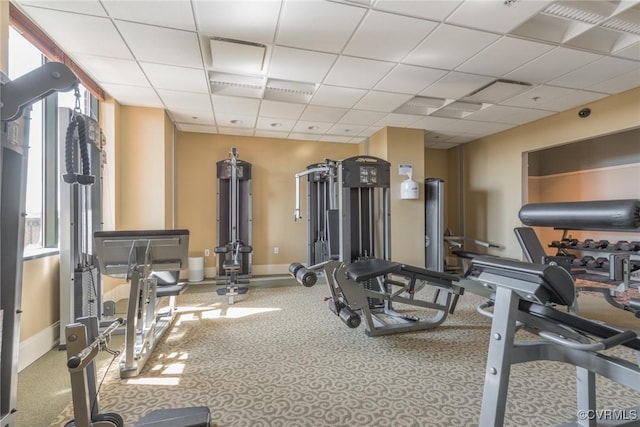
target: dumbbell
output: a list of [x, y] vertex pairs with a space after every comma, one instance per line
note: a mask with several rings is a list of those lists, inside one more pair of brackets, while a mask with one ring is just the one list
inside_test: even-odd
[[609, 268], [609, 259], [605, 257], [598, 257], [597, 259], [596, 257], [596, 262], [597, 268], [605, 269], [608, 270]]
[[587, 266], [590, 261], [595, 262], [595, 260], [593, 256], [590, 256], [586, 255], [588, 256], [584, 256], [580, 259], [577, 259], [577, 257], [574, 261], [574, 264], [578, 264], [580, 266]]
[[634, 244], [624, 240], [620, 240], [622, 241], [618, 241], [615, 245], [616, 250], [626, 251], [631, 251], [635, 250], [635, 246]]

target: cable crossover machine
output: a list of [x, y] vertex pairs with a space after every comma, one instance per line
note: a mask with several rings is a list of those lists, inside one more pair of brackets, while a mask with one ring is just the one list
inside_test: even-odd
[[248, 284], [251, 277], [252, 253], [252, 192], [251, 188], [252, 170], [252, 164], [239, 159], [237, 149], [231, 147], [230, 158], [217, 162], [217, 234], [218, 244], [213, 251], [217, 254], [217, 283], [226, 287], [217, 290], [218, 295], [227, 296], [229, 305], [234, 304], [234, 300], [237, 295], [246, 294], [248, 288], [241, 285]]

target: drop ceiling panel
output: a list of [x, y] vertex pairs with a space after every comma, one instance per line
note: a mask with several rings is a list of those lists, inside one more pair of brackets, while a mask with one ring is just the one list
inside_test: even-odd
[[285, 1], [281, 12], [276, 42], [280, 45], [303, 48], [312, 50], [335, 53], [341, 52], [366, 11], [366, 9], [332, 2]]
[[278, 46], [274, 50], [268, 72], [269, 77], [305, 82], [320, 83], [325, 77], [333, 64], [337, 58], [337, 55]]
[[525, 108], [532, 108], [558, 112], [562, 110], [557, 107], [557, 100], [567, 96], [576, 91], [572, 89], [543, 85], [539, 85], [523, 93], [501, 103], [503, 105]]
[[352, 136], [357, 135], [361, 132], [366, 130], [368, 126], [362, 125], [346, 124], [342, 123], [338, 123], [331, 127], [328, 131], [329, 134], [336, 135], [340, 135], [352, 137]]
[[149, 107], [159, 108], [163, 108], [164, 106], [154, 89], [147, 87], [139, 87], [106, 83], [101, 85], [104, 90], [121, 104], [126, 105]]
[[388, 61], [399, 61], [403, 58], [431, 31], [438, 25], [434, 22], [376, 11], [372, 11], [365, 18], [363, 23], [355, 33], [344, 50], [344, 54]]
[[522, 108], [499, 105], [493, 105], [472, 114], [467, 117], [468, 120], [479, 121], [517, 125], [536, 120], [556, 113], [551, 111]]
[[594, 85], [587, 87], [587, 90], [609, 94], [616, 94], [640, 86], [640, 71], [635, 70], [630, 72], [608, 80], [603, 81]]
[[375, 86], [375, 90], [410, 94], [414, 94], [419, 92], [426, 87], [446, 75], [447, 71], [409, 65], [399, 64]]
[[300, 121], [327, 122], [335, 122], [345, 115], [347, 108], [334, 108], [321, 106], [317, 106], [309, 105], [300, 117]]
[[306, 107], [304, 104], [297, 104], [277, 101], [263, 100], [261, 103], [259, 112], [261, 116], [288, 119], [298, 119]]
[[621, 57], [635, 60], [640, 61], [640, 41], [632, 44], [628, 46], [615, 51], [614, 52], [615, 55]]
[[93, 79], [100, 83], [109, 83], [147, 87], [151, 86], [145, 75], [136, 61], [132, 60], [95, 56], [89, 55], [77, 54], [72, 56], [76, 62], [83, 64], [83, 69], [92, 76]]
[[216, 125], [212, 110], [210, 108], [205, 110], [185, 109], [171, 109], [170, 113], [176, 122], [187, 123], [202, 125]]
[[304, 140], [319, 141], [322, 136], [321, 134], [315, 134], [300, 132], [293, 132], [289, 134], [289, 138], [301, 140]]
[[407, 101], [412, 98], [412, 95], [377, 91], [370, 91], [354, 106], [356, 109], [363, 110], [386, 112], [390, 113]]
[[215, 36], [261, 43], [270, 44], [274, 42], [275, 33], [281, 2], [273, 0], [264, 1], [236, 0], [214, 1], [193, 1], [199, 31], [210, 37]]
[[272, 118], [268, 117], [258, 117], [256, 124], [256, 129], [269, 130], [279, 132], [287, 132], [292, 130], [297, 121], [293, 119]]
[[25, 8], [26, 13], [39, 23], [41, 27], [52, 39], [57, 41], [69, 54], [86, 54], [94, 56], [102, 56], [126, 59], [133, 59], [132, 55], [115, 28], [110, 19], [106, 18], [55, 11], [30, 7]]
[[502, 76], [534, 59], [539, 56], [553, 49], [552, 45], [545, 44], [508, 37], [504, 37], [493, 44], [458, 67], [457, 71], [487, 75], [498, 77]]
[[[147, 1], [102, 0], [102, 3], [108, 12], [110, 17], [117, 19], [122, 19], [135, 22], [192, 31], [196, 31], [190, 0], [155, 1], [152, 6]], [[84, 3], [81, 1], [75, 3]], [[151, 6], [153, 10], [149, 10]]]
[[338, 121], [341, 123], [354, 124], [359, 125], [370, 126], [386, 116], [386, 113], [382, 112], [367, 111], [361, 110], [357, 110], [351, 109]]
[[582, 89], [590, 87], [607, 80], [634, 71], [638, 71], [638, 63], [628, 60], [611, 57], [603, 57], [603, 58], [588, 64], [563, 76], [547, 82], [552, 85], [562, 86], [571, 88]]
[[247, 127], [230, 127], [218, 126], [219, 133], [228, 135], [245, 136], [253, 136], [254, 134], [254, 129]]
[[468, 119], [463, 120], [457, 120], [457, 124], [449, 130], [477, 136], [476, 138], [500, 132], [515, 127], [515, 125], [503, 123], [475, 121]]
[[254, 136], [270, 138], [274, 138], [285, 139], [289, 137], [289, 132], [287, 131], [279, 132], [277, 131], [265, 130], [257, 128], [254, 133]]
[[608, 95], [602, 93], [582, 91], [574, 90], [574, 91], [562, 97], [556, 98], [553, 103], [555, 108], [559, 111], [563, 111], [583, 105], [603, 98]]
[[186, 132], [202, 133], [209, 134], [213, 134], [218, 133], [218, 129], [216, 126], [204, 125], [198, 125], [186, 123], [181, 123], [177, 122], [176, 125], [179, 131]]
[[[624, 38], [624, 34], [618, 31], [600, 27], [596, 27], [585, 32], [566, 42], [567, 46], [598, 51], [607, 54], [611, 53], [615, 50], [622, 38]], [[636, 39], [640, 38], [636, 35]]]
[[187, 109], [206, 110], [211, 107], [211, 101], [209, 95], [205, 93], [199, 93], [185, 92], [163, 89], [157, 89], [158, 94], [168, 109]]
[[482, 0], [467, 0], [446, 19], [447, 23], [499, 33], [505, 34], [537, 14], [541, 10], [552, 1], [518, 1], [511, 5], [501, 0], [488, 1]]
[[21, 5], [38, 7], [81, 14], [100, 16], [107, 16], [105, 11], [101, 4], [98, 0], [86, 0], [82, 1], [72, 0], [61, 1], [53, 0], [25, 0], [20, 2]]
[[228, 128], [237, 128], [252, 129], [256, 122], [257, 117], [253, 115], [246, 115], [231, 113], [226, 113], [215, 111], [216, 122], [219, 128], [225, 127]]
[[398, 0], [377, 0], [374, 5], [375, 9], [398, 13], [400, 14], [438, 21], [444, 20], [458, 5], [462, 3], [462, 0], [432, 1]]
[[543, 83], [561, 76], [582, 66], [601, 58], [601, 56], [596, 54], [579, 50], [562, 47], [558, 47], [509, 73], [505, 77], [512, 80], [523, 81], [531, 83]]
[[211, 98], [213, 102], [213, 105], [216, 116], [220, 113], [240, 114], [251, 115], [257, 115], [260, 105], [260, 100], [251, 98], [233, 97], [218, 95], [212, 95]]
[[376, 121], [375, 125], [384, 127], [386, 126], [407, 127], [417, 121], [422, 117], [414, 115], [402, 114], [390, 113], [377, 122]]
[[198, 38], [196, 33], [122, 21], [116, 20], [116, 25], [137, 59], [141, 61], [196, 68], [202, 68], [203, 64]]
[[395, 64], [388, 62], [345, 56], [340, 56], [323, 82], [327, 84], [341, 86], [347, 86], [364, 89], [370, 89], [378, 82], [393, 68]]
[[319, 141], [328, 142], [344, 143], [348, 143], [350, 142], [352, 138], [347, 136], [326, 135], [320, 138]]
[[366, 90], [362, 89], [325, 85], [321, 85], [317, 90], [309, 104], [333, 107], [352, 108], [367, 92]]
[[450, 72], [444, 77], [420, 92], [420, 95], [441, 98], [458, 99], [494, 81], [494, 78], [489, 77], [457, 72]]
[[159, 89], [167, 89], [190, 92], [207, 92], [208, 88], [207, 77], [204, 71], [200, 69], [181, 67], [159, 64], [140, 62], [142, 68], [152, 85]]
[[404, 63], [427, 66], [428, 67], [446, 69], [453, 69], [494, 42], [499, 39], [498, 35], [451, 25], [441, 25], [432, 33], [415, 49], [404, 59]]
[[314, 121], [310, 121], [300, 120], [294, 127], [294, 132], [299, 132], [305, 134], [314, 134], [321, 135], [325, 133], [332, 127], [333, 123]]

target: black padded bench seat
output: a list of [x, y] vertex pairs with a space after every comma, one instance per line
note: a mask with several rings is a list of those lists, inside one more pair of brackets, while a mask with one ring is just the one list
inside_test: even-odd
[[209, 427], [210, 423], [210, 411], [208, 407], [193, 407], [189, 408], [177, 408], [156, 410], [146, 415], [136, 423], [134, 427]]
[[381, 276], [388, 274], [394, 274], [405, 277], [422, 280], [435, 284], [447, 286], [459, 281], [459, 277], [452, 275], [428, 270], [418, 267], [382, 259], [370, 259], [350, 264], [346, 270], [346, 274], [349, 279], [356, 282], [363, 282]]

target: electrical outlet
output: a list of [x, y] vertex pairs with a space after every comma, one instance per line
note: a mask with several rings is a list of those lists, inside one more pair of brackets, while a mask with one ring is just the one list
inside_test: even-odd
[[278, 254], [279, 252], [279, 247], [274, 247], [273, 252], [274, 250], [274, 254]]
[[204, 251], [204, 255], [207, 257], [210, 256], [210, 251], [209, 249], [205, 249]]

